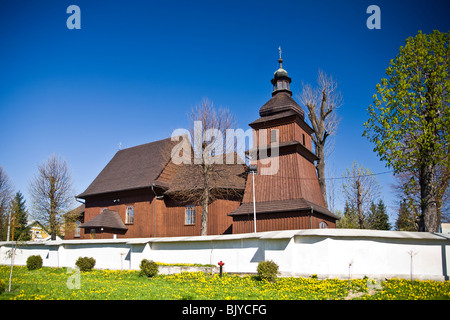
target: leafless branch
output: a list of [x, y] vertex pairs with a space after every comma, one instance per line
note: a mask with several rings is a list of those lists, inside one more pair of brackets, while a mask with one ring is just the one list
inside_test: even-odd
[[[235, 188], [237, 168], [235, 162], [232, 164], [227, 164], [226, 157], [229, 153], [235, 153], [234, 146], [227, 146], [226, 141], [226, 129], [236, 129], [236, 122], [235, 118], [228, 109], [222, 108], [216, 109], [213, 104], [208, 99], [204, 99], [201, 103], [193, 108], [189, 116], [191, 124], [190, 131], [193, 154], [192, 164], [181, 164], [176, 175], [176, 181], [172, 183], [172, 197], [180, 201], [202, 205], [201, 234], [207, 235], [208, 213], [208, 206], [215, 200], [220, 198], [234, 196], [236, 192], [242, 191]], [[234, 157], [238, 156], [233, 154]]]
[[380, 187], [375, 177], [369, 169], [365, 168], [354, 161], [349, 169], [348, 167], [343, 176], [346, 177], [343, 184], [343, 191], [347, 202], [356, 209], [358, 215], [359, 225], [362, 230], [364, 227], [364, 218], [366, 213], [369, 209], [369, 207], [378, 197], [380, 193]]
[[38, 172], [32, 180], [30, 186], [30, 193], [32, 200], [32, 215], [35, 219], [48, 226], [53, 240], [59, 233], [59, 228], [62, 221], [62, 215], [70, 209], [73, 204], [74, 194], [72, 187], [71, 177], [67, 163], [56, 155], [52, 155], [50, 158], [38, 167]]
[[303, 84], [303, 91], [298, 97], [299, 101], [308, 109], [308, 117], [314, 130], [312, 137], [315, 147], [315, 152], [319, 159], [316, 165], [320, 186], [325, 203], [327, 206], [327, 198], [325, 176], [325, 160], [333, 150], [334, 142], [331, 138], [335, 136], [340, 120], [337, 115], [336, 111], [343, 103], [343, 97], [338, 89], [337, 82], [330, 76], [329, 76], [319, 69], [317, 81], [317, 85], [314, 89], [308, 84]]

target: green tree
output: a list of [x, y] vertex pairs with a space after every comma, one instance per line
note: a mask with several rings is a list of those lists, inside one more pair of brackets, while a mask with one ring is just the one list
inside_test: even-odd
[[13, 193], [13, 189], [12, 184], [5, 170], [0, 165], [0, 241], [4, 241], [7, 240], [8, 234], [8, 219], [10, 203]]
[[392, 60], [386, 71], [387, 78], [383, 78], [377, 86], [377, 93], [373, 96], [374, 104], [368, 108], [369, 118], [364, 125], [366, 129], [363, 135], [376, 145], [374, 149], [382, 160], [386, 161], [388, 166], [393, 168], [396, 174], [405, 171], [417, 173], [420, 188], [421, 208], [419, 223], [419, 231], [427, 231], [434, 232], [438, 231], [439, 222], [437, 213], [435, 175], [437, 166], [449, 167], [450, 109], [449, 105], [450, 101], [449, 61], [450, 53], [449, 40], [450, 34], [434, 30], [432, 34], [424, 34], [420, 31], [416, 36], [407, 39], [405, 45], [401, 47], [397, 56]]
[[387, 209], [386, 206], [382, 200], [380, 199], [377, 205], [373, 201], [370, 207], [369, 213], [367, 217], [367, 224], [369, 229], [382, 230], [390, 230], [391, 226], [389, 222], [389, 217], [387, 213]]
[[25, 201], [23, 195], [19, 190], [15, 195], [11, 203], [11, 224], [12, 228], [11, 232], [13, 236], [13, 241], [18, 241], [19, 239], [23, 241], [27, 241], [31, 239], [30, 228], [26, 225], [28, 225], [28, 213], [25, 206]]
[[351, 205], [347, 202], [346, 201], [343, 214], [341, 215], [341, 219], [337, 221], [337, 228], [350, 229], [356, 229], [360, 228], [358, 220], [358, 215], [356, 209]]
[[400, 204], [400, 209], [399, 207], [398, 216], [395, 225], [395, 229], [399, 231], [417, 231], [417, 227], [415, 221], [415, 216], [408, 207], [408, 201], [404, 200], [402, 200]]

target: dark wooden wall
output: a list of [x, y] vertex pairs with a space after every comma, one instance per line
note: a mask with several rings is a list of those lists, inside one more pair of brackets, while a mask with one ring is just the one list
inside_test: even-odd
[[[275, 201], [279, 200], [298, 199], [303, 198], [320, 206], [324, 206], [324, 203], [317, 176], [314, 164], [313, 164], [297, 153], [292, 153], [278, 156], [278, 171], [272, 175], [261, 175], [261, 169], [262, 165], [258, 159], [258, 173], [255, 177], [255, 188], [256, 202]], [[247, 181], [243, 202], [244, 203], [253, 201], [253, 180], [251, 175], [249, 175]]]
[[[262, 213], [257, 215], [257, 232], [280, 230], [309, 229], [318, 229], [320, 222], [324, 222], [327, 224], [327, 228], [334, 228], [336, 227], [334, 219], [327, 216], [316, 213], [311, 217], [309, 211], [301, 211], [297, 212]], [[249, 233], [254, 232], [254, 222], [253, 214], [245, 215], [234, 216], [233, 229], [233, 233]]]
[[[194, 225], [185, 225], [185, 204], [181, 204], [176, 201], [166, 197], [162, 199], [155, 199], [154, 195], [151, 189], [142, 189], [137, 190], [98, 196], [87, 198], [85, 202], [86, 206], [85, 211], [84, 222], [88, 221], [100, 213], [104, 207], [117, 212], [125, 223], [126, 207], [130, 205], [134, 205], [134, 223], [126, 225], [128, 229], [125, 234], [117, 234], [117, 238], [160, 237], [187, 236], [196, 236], [201, 234], [201, 216], [202, 210], [201, 206], [196, 206], [196, 221]], [[231, 233], [232, 217], [226, 215], [239, 207], [240, 202], [236, 200], [225, 200], [219, 199], [209, 205], [208, 235]], [[104, 229], [104, 232], [96, 232], [95, 239], [108, 239], [113, 238], [113, 234]], [[81, 229], [80, 239], [90, 239], [91, 235], [83, 229]], [[72, 228], [66, 232], [65, 239], [73, 239], [74, 234]], [[156, 205], [156, 218], [155, 215], [155, 203]], [[121, 200], [115, 203], [114, 200]]]
[[294, 118], [291, 118], [292, 123], [271, 123], [270, 127], [263, 127], [263, 125], [259, 125], [258, 128], [255, 128], [255, 132], [256, 142], [258, 147], [267, 145], [259, 141], [260, 134], [259, 131], [261, 129], [266, 129], [266, 140], [267, 144], [271, 144], [271, 130], [279, 129], [278, 143], [281, 143], [291, 141], [300, 141], [303, 145], [303, 136], [305, 142], [304, 146], [312, 152], [312, 140], [310, 135], [296, 122]]
[[[195, 225], [185, 225], [185, 207], [172, 200], [166, 200], [164, 206], [160, 206], [161, 210], [159, 214], [162, 219], [159, 225], [160, 227], [157, 236], [163, 236], [167, 237], [176, 236], [195, 236], [201, 234], [201, 220], [202, 208], [200, 204], [195, 207], [196, 221]], [[238, 208], [240, 204], [239, 201], [223, 200], [219, 199], [209, 205], [208, 218], [208, 235], [213, 235], [231, 233], [231, 226], [234, 220], [227, 214]]]

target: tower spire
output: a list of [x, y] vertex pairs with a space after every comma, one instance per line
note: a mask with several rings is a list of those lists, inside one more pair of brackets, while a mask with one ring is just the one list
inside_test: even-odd
[[280, 65], [279, 68], [282, 69], [282, 61], [283, 63], [282, 55], [282, 51], [281, 46], [278, 47], [279, 53], [279, 57], [278, 61]]
[[271, 81], [273, 85], [273, 89], [272, 96], [280, 92], [285, 92], [289, 94], [290, 95], [292, 95], [292, 92], [290, 90], [290, 84], [291, 80], [288, 75], [287, 71], [283, 69], [282, 62], [283, 62], [282, 55], [282, 51], [281, 46], [278, 47], [279, 53], [279, 60], [278, 58], [279, 65], [279, 69], [275, 71], [274, 76], [274, 77]]

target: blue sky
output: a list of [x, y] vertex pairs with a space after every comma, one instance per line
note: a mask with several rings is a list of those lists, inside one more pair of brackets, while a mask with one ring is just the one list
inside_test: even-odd
[[[188, 126], [186, 114], [206, 96], [217, 106], [228, 107], [237, 117], [239, 127], [247, 130], [249, 123], [257, 119], [259, 108], [272, 97], [270, 80], [278, 66], [278, 46], [282, 47], [285, 68], [292, 79], [291, 87], [294, 97], [301, 92], [302, 81], [314, 84], [319, 68], [337, 79], [345, 102], [339, 110], [341, 121], [329, 165], [337, 178], [355, 160], [376, 173], [389, 171], [372, 151], [373, 146], [362, 134], [367, 108], [372, 102], [375, 86], [384, 75], [385, 69], [409, 36], [414, 36], [419, 29], [429, 34], [434, 28], [444, 32], [450, 30], [448, 1], [210, 1], [82, 1], [27, 1], [5, 0], [0, 3], [0, 164], [8, 174], [16, 190], [22, 191], [28, 201], [28, 185], [39, 164], [55, 153], [66, 159], [70, 167], [76, 192], [81, 194], [117, 151], [119, 142], [124, 148], [169, 137], [174, 129]], [[383, 198], [394, 215], [396, 200], [388, 186], [394, 181], [390, 174], [378, 175]], [[369, 30], [366, 26], [367, 6], [377, 4], [381, 10], [381, 30]], [[66, 8], [73, 3], [81, 8], [81, 30], [68, 30]], [[342, 209], [342, 198], [337, 198], [336, 207]]]

